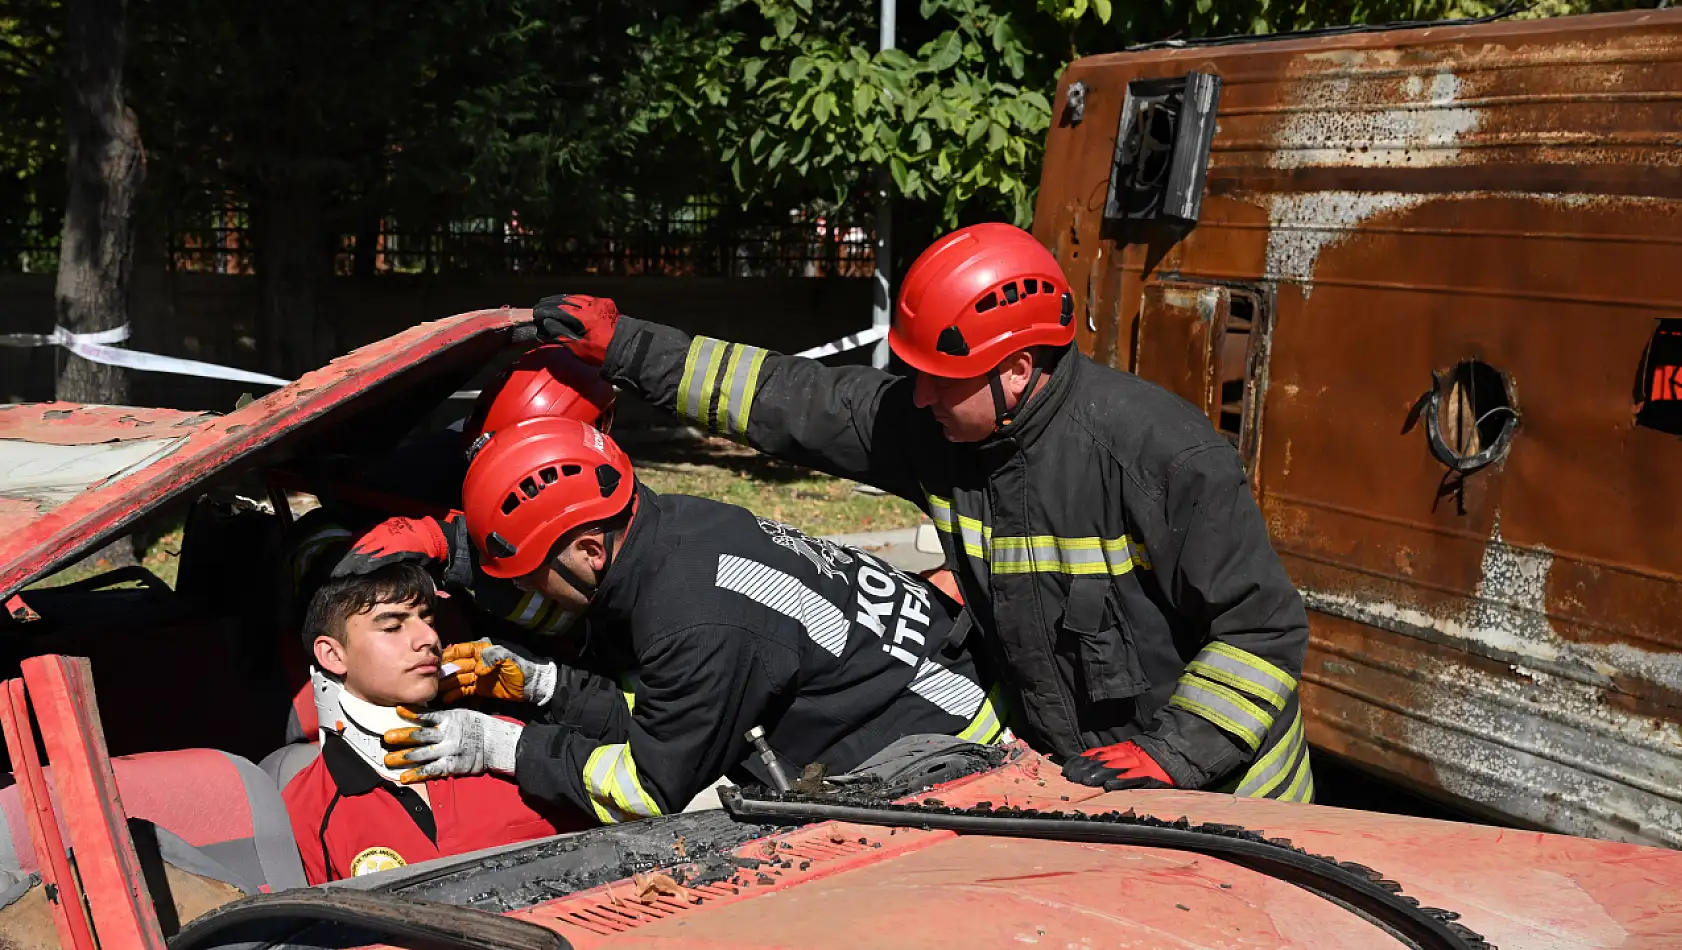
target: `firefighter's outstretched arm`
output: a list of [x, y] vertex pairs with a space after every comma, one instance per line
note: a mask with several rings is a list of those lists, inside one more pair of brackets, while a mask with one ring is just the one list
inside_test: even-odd
[[[563, 725], [528, 725], [520, 739], [514, 775], [525, 793], [550, 801], [567, 801], [609, 824], [681, 811], [694, 796], [746, 757], [744, 733], [762, 717], [783, 676], [773, 677], [752, 633], [725, 626], [700, 625], [669, 633], [642, 657], [641, 675], [627, 737], [617, 742], [603, 742]], [[791, 655], [785, 664], [791, 672], [796, 661]]]
[[[1164, 497], [1166, 532], [1150, 554], [1158, 569], [1173, 564], [1162, 585], [1177, 611], [1194, 630], [1206, 631], [1204, 642], [1181, 677], [1170, 700], [1137, 743], [1183, 787], [1206, 787], [1234, 774], [1247, 775], [1240, 768], [1279, 758], [1292, 759], [1290, 744], [1300, 744], [1301, 725], [1296, 694], [1309, 636], [1305, 609], [1270, 542], [1263, 519], [1235, 453], [1219, 444], [1190, 451], [1170, 472]], [[1289, 774], [1293, 762], [1280, 762], [1274, 785], [1295, 782], [1303, 798], [1311, 784], [1305, 756], [1294, 756], [1301, 763], [1300, 774]], [[1240, 794], [1257, 794], [1258, 788], [1242, 788]]]
[[777, 354], [764, 349], [685, 333], [665, 326], [621, 316], [611, 300], [564, 294], [540, 301], [533, 314], [541, 336], [567, 344], [583, 359], [601, 364], [607, 377], [714, 434], [741, 441], [769, 455], [842, 477], [870, 483], [920, 504], [925, 503], [906, 459], [913, 409], [910, 380], [868, 367], [830, 367], [813, 360]]

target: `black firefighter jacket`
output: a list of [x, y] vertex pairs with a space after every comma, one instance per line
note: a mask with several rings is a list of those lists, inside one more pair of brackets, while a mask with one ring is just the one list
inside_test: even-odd
[[600, 676], [566, 668], [545, 722], [526, 726], [517, 747], [515, 776], [522, 790], [541, 799], [570, 801], [608, 822], [673, 813], [722, 775], [744, 773], [768, 785], [770, 777], [744, 735], [757, 724], [794, 778], [807, 764], [823, 762], [830, 774], [850, 770], [901, 736], [949, 733], [986, 744], [1005, 732], [969, 655], [951, 636], [959, 605], [924, 583], [863, 552], [812, 537], [733, 505], [681, 495], [658, 495], [638, 485], [638, 511], [586, 617], [592, 666], [630, 681], [623, 699]]
[[876, 486], [917, 503], [940, 530], [945, 552], [995, 663], [1011, 727], [1041, 750], [1065, 759], [1088, 749], [1133, 738], [1183, 787], [1228, 789], [1245, 795], [1310, 800], [1313, 787], [1296, 690], [1308, 639], [1305, 609], [1272, 547], [1236, 453], [1196, 408], [1153, 384], [1100, 365], [1071, 348], [1009, 428], [975, 445], [949, 442], [932, 415], [913, 406], [913, 380], [866, 367], [838, 368], [622, 317], [606, 359], [604, 375], [710, 430], [784, 459]]

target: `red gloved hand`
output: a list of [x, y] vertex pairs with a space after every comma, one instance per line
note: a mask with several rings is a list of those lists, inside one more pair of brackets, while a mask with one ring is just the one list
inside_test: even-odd
[[452, 537], [459, 536], [458, 541], [466, 539], [465, 522], [458, 514], [452, 513], [447, 519], [427, 518], [392, 518], [374, 527], [357, 539], [352, 548], [333, 568], [331, 576], [335, 578], [364, 575], [393, 564], [408, 563], [449, 568], [452, 563], [452, 552], [458, 548], [452, 541]]
[[1145, 751], [1131, 741], [1118, 744], [1092, 749], [1066, 763], [1062, 774], [1071, 781], [1086, 785], [1102, 787], [1107, 791], [1144, 788], [1175, 788], [1175, 781]]
[[603, 366], [607, 350], [612, 341], [620, 313], [612, 299], [573, 294], [563, 294], [543, 297], [533, 309], [534, 323], [543, 342], [564, 344], [581, 360], [595, 366]]

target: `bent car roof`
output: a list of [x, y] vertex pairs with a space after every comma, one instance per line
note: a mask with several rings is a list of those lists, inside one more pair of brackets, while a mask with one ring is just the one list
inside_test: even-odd
[[488, 360], [507, 342], [508, 330], [529, 319], [529, 310], [502, 309], [471, 312], [420, 325], [354, 351], [225, 416], [169, 410], [56, 403], [0, 406], [0, 600], [120, 537], [141, 518], [168, 503], [185, 497], [208, 480], [238, 470], [375, 405], [386, 405], [413, 392], [414, 385], [449, 373], [469, 372]]

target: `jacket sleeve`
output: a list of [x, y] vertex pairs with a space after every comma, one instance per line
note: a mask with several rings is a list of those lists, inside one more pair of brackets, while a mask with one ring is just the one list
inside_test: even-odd
[[542, 716], [542, 722], [564, 727], [583, 738], [602, 743], [626, 741], [630, 733], [634, 695], [609, 678], [600, 674], [557, 663], [558, 677], [556, 689], [549, 705]]
[[[778, 689], [758, 651], [775, 648], [744, 630], [724, 625], [698, 625], [668, 634], [644, 653], [635, 706], [626, 738], [617, 742], [595, 741], [564, 725], [530, 725], [523, 731], [516, 754], [516, 778], [523, 791], [542, 799], [568, 802], [610, 823], [675, 813], [748, 754], [744, 733], [759, 721]], [[780, 665], [791, 680], [795, 657]]]
[[621, 317], [603, 370], [615, 383], [634, 389], [652, 402], [690, 420], [708, 432], [748, 444], [766, 454], [839, 477], [869, 483], [921, 505], [926, 504], [907, 457], [918, 415], [912, 401], [912, 380], [868, 367], [829, 367], [815, 360], [776, 354], [765, 349], [686, 334], [667, 326]]
[[1304, 604], [1271, 545], [1264, 521], [1236, 455], [1224, 443], [1189, 450], [1170, 471], [1163, 495], [1166, 508], [1165, 559], [1149, 548], [1151, 560], [1173, 565], [1163, 585], [1176, 610], [1193, 630], [1206, 631], [1202, 644], [1149, 729], [1138, 741], [1182, 787], [1207, 787], [1253, 759], [1289, 729], [1298, 714], [1295, 693], [1304, 663], [1309, 634]]

